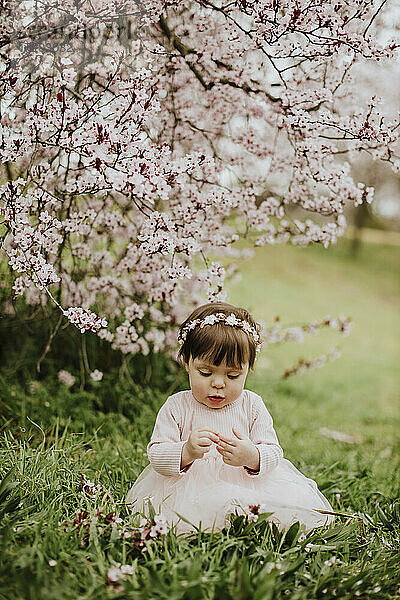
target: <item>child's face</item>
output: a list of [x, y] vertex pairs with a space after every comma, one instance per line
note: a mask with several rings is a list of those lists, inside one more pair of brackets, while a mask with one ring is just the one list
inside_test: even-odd
[[242, 392], [249, 369], [248, 362], [240, 367], [228, 367], [224, 360], [219, 366], [213, 365], [200, 357], [193, 359], [191, 357], [188, 364], [185, 364], [186, 371], [188, 372], [191, 390], [196, 400], [208, 407], [218, 409], [228, 405], [238, 398]]

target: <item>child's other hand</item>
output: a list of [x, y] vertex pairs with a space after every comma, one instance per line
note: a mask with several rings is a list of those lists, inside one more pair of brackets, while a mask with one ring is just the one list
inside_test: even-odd
[[259, 470], [259, 452], [249, 437], [239, 432], [234, 428], [232, 428], [235, 438], [235, 439], [230, 440], [219, 435], [220, 441], [216, 448], [218, 452], [222, 455], [224, 462], [230, 466], [245, 466], [254, 470]]
[[188, 440], [185, 444], [190, 455], [193, 459], [202, 458], [205, 453], [208, 452], [213, 442], [218, 443], [219, 439], [218, 435], [214, 432], [205, 427], [200, 427], [191, 431]]

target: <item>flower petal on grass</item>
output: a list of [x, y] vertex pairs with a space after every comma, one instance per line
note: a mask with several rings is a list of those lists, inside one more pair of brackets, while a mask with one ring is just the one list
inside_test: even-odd
[[352, 435], [346, 434], [342, 432], [332, 430], [325, 428], [320, 428], [319, 431], [320, 435], [322, 435], [331, 439], [345, 443], [357, 443], [357, 444], [362, 442], [362, 437], [358, 435]]

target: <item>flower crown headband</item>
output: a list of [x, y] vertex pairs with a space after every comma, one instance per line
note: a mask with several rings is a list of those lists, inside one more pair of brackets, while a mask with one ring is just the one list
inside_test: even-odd
[[196, 319], [188, 322], [178, 334], [178, 343], [183, 344], [186, 340], [188, 333], [197, 327], [203, 328], [207, 325], [213, 325], [217, 323], [223, 323], [226, 325], [239, 328], [243, 330], [252, 337], [256, 345], [256, 352], [258, 353], [261, 349], [262, 344], [260, 335], [254, 327], [252, 327], [248, 321], [242, 320], [237, 317], [232, 313], [228, 315], [221, 313], [214, 313], [214, 314], [207, 316], [203, 319]]

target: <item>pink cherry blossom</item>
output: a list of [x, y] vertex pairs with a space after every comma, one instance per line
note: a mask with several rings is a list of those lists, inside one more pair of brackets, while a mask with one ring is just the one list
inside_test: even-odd
[[[238, 241], [257, 246], [281, 244], [330, 246], [346, 232], [345, 208], [372, 202], [374, 190], [353, 179], [349, 158], [365, 153], [399, 171], [399, 120], [387, 116], [379, 98], [373, 97], [363, 105], [351, 76], [353, 67], [367, 61], [394, 61], [399, 45], [394, 39], [381, 44], [378, 35], [384, 26], [385, 2], [375, 11], [369, 0], [317, 0], [313, 3], [255, 0], [227, 3], [151, 0], [140, 6], [127, 0], [67, 0], [61, 6], [42, 0], [38, 16], [36, 3], [8, 1], [1, 15], [3, 52], [0, 64], [0, 155], [8, 180], [0, 185], [0, 222], [3, 226], [2, 243], [16, 295], [24, 295], [29, 304], [53, 303], [80, 332], [91, 331], [123, 353], [173, 352], [177, 347], [173, 332], [187, 306], [226, 298], [225, 279], [235, 272], [234, 261], [249, 252]], [[308, 326], [295, 324], [285, 330], [274, 325], [266, 330], [267, 343], [301, 342]], [[333, 318], [326, 324], [309, 325], [311, 333], [328, 326], [345, 335], [350, 329], [350, 320]]]
[[83, 333], [88, 330], [96, 332], [102, 327], [107, 327], [107, 321], [99, 317], [94, 313], [88, 310], [78, 307], [71, 307], [64, 311], [64, 314], [72, 324], [76, 325], [80, 329], [81, 333]]

